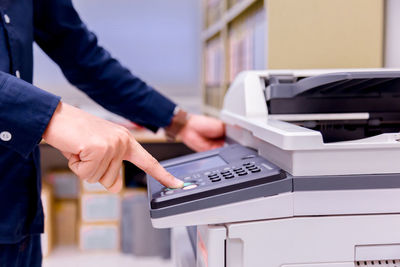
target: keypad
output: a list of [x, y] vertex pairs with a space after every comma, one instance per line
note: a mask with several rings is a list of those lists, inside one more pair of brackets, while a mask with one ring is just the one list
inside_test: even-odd
[[256, 165], [254, 162], [247, 162], [249, 163], [244, 163], [243, 165], [246, 169], [252, 173], [256, 173], [261, 171], [261, 169], [257, 166]]
[[[230, 167], [225, 167], [224, 169], [204, 172], [204, 176], [208, 178], [210, 182], [215, 183], [220, 182], [224, 180], [228, 180], [246, 176], [254, 173], [261, 172], [260, 166], [257, 166], [255, 162], [247, 162], [242, 164], [242, 166]], [[195, 175], [191, 175], [193, 176], [188, 176], [183, 178], [184, 182], [185, 182], [182, 190], [189, 190], [194, 189], [200, 186], [203, 186], [207, 184], [201, 179], [196, 179]], [[171, 195], [177, 191], [177, 189], [165, 188], [163, 192], [166, 195]], [[201, 177], [198, 173], [197, 176]]]
[[256, 166], [255, 162], [247, 162], [238, 167], [226, 167], [220, 171], [207, 172], [203, 173], [208, 177], [211, 182], [216, 183], [214, 182], [219, 182], [225, 179], [226, 180], [232, 179], [236, 177], [241, 177], [254, 173], [260, 172], [262, 170], [257, 166]]

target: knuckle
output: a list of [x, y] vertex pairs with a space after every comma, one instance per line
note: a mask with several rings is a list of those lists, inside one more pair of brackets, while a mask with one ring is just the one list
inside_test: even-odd
[[97, 139], [99, 140], [93, 140], [90, 146], [96, 153], [105, 153], [107, 151], [108, 147], [108, 145], [106, 141], [105, 140], [101, 140]]

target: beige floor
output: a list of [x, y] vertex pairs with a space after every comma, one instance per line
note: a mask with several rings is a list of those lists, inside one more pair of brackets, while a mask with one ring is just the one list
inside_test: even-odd
[[164, 260], [160, 258], [136, 257], [119, 253], [113, 253], [109, 252], [105, 253], [85, 253], [80, 251], [75, 247], [59, 247], [54, 249], [50, 255], [43, 260], [43, 267], [111, 267], [161, 267], [159, 266], [168, 267], [173, 267], [171, 261]]

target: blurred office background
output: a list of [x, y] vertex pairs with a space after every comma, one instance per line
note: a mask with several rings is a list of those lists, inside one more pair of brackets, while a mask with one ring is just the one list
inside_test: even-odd
[[[134, 73], [188, 110], [218, 116], [226, 90], [239, 72], [251, 69], [286, 68], [310, 68], [383, 67], [400, 68], [400, 1], [392, 0], [186, 0], [72, 0], [75, 6], [90, 29], [96, 33], [100, 44]], [[143, 267], [174, 266], [170, 259], [169, 230], [154, 230], [150, 224], [143, 173], [130, 164], [125, 167], [126, 189], [119, 195], [108, 194], [99, 186], [92, 186], [82, 182], [69, 171], [65, 160], [58, 152], [42, 143], [42, 167], [44, 175], [43, 199], [46, 216], [46, 232], [43, 236], [44, 266], [139, 266]], [[102, 117], [119, 122], [119, 118], [107, 112], [67, 82], [58, 67], [35, 45], [35, 60], [34, 83], [39, 87], [61, 96], [64, 101]], [[155, 135], [135, 126], [132, 131], [145, 148], [160, 160], [191, 152], [184, 145], [177, 143], [166, 143], [162, 132]], [[333, 7], [340, 11], [332, 12]]]
[[[106, 0], [74, 0], [73, 2], [82, 19], [94, 33], [98, 36], [99, 44], [105, 48], [125, 66], [138, 76], [181, 105], [191, 110], [198, 111], [200, 103], [199, 97], [200, 93], [201, 45], [200, 41], [201, 21], [201, 2], [197, 0], [148, 0], [144, 1], [136, 0], [118, 0], [114, 1]], [[86, 95], [71, 86], [65, 79], [57, 65], [52, 62], [35, 44], [34, 83], [40, 87], [61, 96], [65, 102], [78, 106], [92, 107], [93, 103]]]

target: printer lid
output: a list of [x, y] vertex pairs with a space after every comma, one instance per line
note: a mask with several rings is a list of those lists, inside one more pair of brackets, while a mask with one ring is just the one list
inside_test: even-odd
[[362, 72], [341, 72], [322, 74], [314, 76], [303, 77], [290, 74], [278, 75], [270, 75], [264, 79], [265, 85], [265, 94], [269, 114], [300, 114], [343, 113], [358, 113], [362, 112], [375, 113], [400, 113], [400, 71], [364, 71]]

